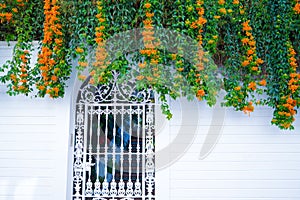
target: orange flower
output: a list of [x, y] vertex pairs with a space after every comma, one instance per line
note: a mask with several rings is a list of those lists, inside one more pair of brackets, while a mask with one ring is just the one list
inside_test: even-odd
[[245, 45], [249, 42], [249, 39], [248, 38], [244, 38], [241, 40], [244, 46]]
[[217, 16], [219, 15], [213, 17], [216, 19], [220, 19], [221, 17], [222, 16]]
[[147, 75], [146, 79], [151, 82], [152, 80], [153, 82], [153, 78], [148, 76]]
[[260, 85], [262, 86], [266, 86], [267, 83], [265, 79], [264, 79], [260, 81], [259, 84]]
[[154, 13], [152, 13], [146, 12], [146, 17], [150, 18], [153, 17], [154, 17]]
[[248, 88], [254, 91], [255, 89], [256, 91], [256, 83], [254, 82], [250, 82], [248, 86]]
[[227, 13], [226, 9], [224, 8], [220, 8], [219, 11], [220, 13], [225, 14]]
[[151, 4], [149, 3], [147, 3], [143, 6], [148, 9], [151, 7]]
[[247, 52], [248, 55], [253, 55], [254, 53], [255, 52], [251, 49], [250, 48]]
[[12, 13], [6, 13], [5, 16], [7, 21], [10, 21], [12, 19], [13, 15]]
[[249, 31], [253, 29], [249, 26], [249, 21], [245, 21], [247, 22], [243, 22], [242, 27], [243, 25], [243, 30], [245, 31]]
[[205, 91], [202, 89], [201, 89], [197, 91], [197, 95], [198, 97], [202, 97], [205, 96]]
[[98, 18], [98, 21], [101, 23], [105, 22], [105, 19], [103, 18]]
[[220, 0], [217, 2], [221, 5], [225, 4], [225, 0]]
[[158, 73], [154, 73], [153, 76], [158, 77], [161, 75]]
[[241, 90], [241, 86], [238, 86], [233, 89], [236, 91], [240, 91]]
[[181, 72], [185, 69], [181, 67], [176, 69], [178, 70], [177, 71]]
[[52, 81], [56, 82], [58, 80], [57, 76], [53, 75], [51, 78]]
[[41, 85], [37, 87], [39, 88], [38, 89], [42, 91], [45, 90], [45, 86]]
[[210, 40], [209, 39], [208, 44], [213, 44], [214, 42], [214, 40]]
[[16, 79], [16, 75], [14, 74], [12, 74], [11, 73], [10, 78], [15, 81]]
[[256, 44], [257, 43], [253, 40], [249, 41], [249, 43], [250, 46], [255, 46]]
[[292, 85], [290, 86], [289, 87], [289, 88], [292, 92], [293, 93], [297, 92], [295, 91], [300, 87], [297, 85]]
[[89, 82], [89, 84], [94, 85], [95, 83], [95, 81], [92, 77]]
[[246, 60], [242, 62], [242, 66], [245, 67], [249, 65], [251, 63], [247, 60]]
[[138, 66], [143, 69], [144, 68], [146, 67], [146, 63], [145, 62], [143, 63], [139, 63]]
[[176, 60], [177, 58], [177, 54], [171, 54], [171, 56], [172, 60]]
[[256, 61], [257, 64], [263, 64], [265, 62], [261, 59], [259, 57]]
[[21, 74], [20, 77], [23, 78], [28, 77], [28, 74]]
[[205, 18], [201, 17], [199, 17], [198, 21], [197, 19], [197, 24], [199, 25], [203, 25], [208, 22], [207, 21]]
[[289, 50], [289, 51], [292, 56], [296, 55], [296, 53], [294, 49], [290, 47]]
[[137, 81], [138, 79], [139, 81], [144, 79], [144, 76], [142, 75], [140, 75], [136, 77]]
[[239, 4], [239, 0], [233, 0], [233, 4]]
[[19, 87], [18, 85], [18, 90], [25, 90], [25, 86], [21, 85]]
[[252, 102], [250, 101], [247, 106], [244, 107], [243, 110], [244, 113], [249, 115], [251, 114], [249, 113], [254, 111], [254, 107]]
[[12, 11], [16, 13], [18, 12], [18, 9], [16, 8], [12, 8]]
[[258, 67], [252, 67], [251, 69], [254, 71], [258, 71]]
[[84, 81], [86, 78], [87, 77], [83, 75], [79, 75], [78, 78], [79, 80]]
[[82, 67], [87, 67], [88, 65], [88, 63], [86, 62], [80, 62], [79, 60], [78, 65]]
[[296, 3], [295, 7], [292, 9], [294, 10], [296, 14], [300, 14], [300, 3]]
[[56, 74], [61, 70], [59, 68], [55, 68], [54, 71], [55, 75]]
[[55, 96], [58, 96], [59, 88], [58, 87], [54, 87], [53, 90], [55, 92]]
[[2, 9], [6, 8], [6, 4], [4, 4], [0, 3], [0, 8]]
[[23, 73], [27, 72], [27, 69], [23, 66], [22, 65], [21, 72]]
[[85, 50], [79, 47], [78, 47], [74, 50], [78, 53], [83, 53], [84, 51]]
[[297, 73], [292, 73], [291, 72], [290, 77], [293, 78], [297, 77]]

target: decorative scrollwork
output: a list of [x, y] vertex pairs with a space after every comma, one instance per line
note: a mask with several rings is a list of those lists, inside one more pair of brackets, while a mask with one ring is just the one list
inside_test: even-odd
[[[73, 169], [73, 200], [86, 200], [90, 199], [97, 200], [111, 200], [115, 199], [124, 200], [144, 199], [151, 200], [155, 199], [155, 174], [154, 119], [154, 95], [151, 89], [138, 90], [136, 86], [136, 81], [133, 74], [128, 74], [127, 78], [122, 77], [125, 81], [119, 81], [119, 73], [113, 72], [113, 79], [109, 84], [96, 86], [88, 84], [89, 80], [86, 80], [79, 91], [77, 98], [75, 124], [74, 156]], [[110, 130], [116, 134], [118, 130], [124, 134], [119, 140], [124, 140], [125, 134], [130, 135], [134, 132], [138, 132], [143, 128], [143, 138], [140, 137], [142, 145], [136, 144], [135, 151], [130, 142], [128, 147], [122, 146], [117, 148], [116, 143], [109, 141], [112, 146], [108, 146], [108, 140], [101, 144], [102, 152], [100, 155], [100, 143], [98, 143], [97, 149], [98, 161], [101, 155], [106, 156], [106, 160], [102, 165], [92, 159], [93, 151], [92, 142], [88, 147], [88, 141], [92, 141], [93, 134], [97, 134], [100, 139], [101, 132], [106, 138]], [[118, 177], [115, 179], [116, 170], [115, 165], [108, 167], [108, 161], [114, 163], [121, 162], [120, 168]], [[123, 128], [117, 129], [114, 124], [109, 130], [109, 123], [115, 124], [119, 119]], [[130, 166], [125, 177], [123, 174], [125, 164]], [[132, 162], [140, 163], [142, 160], [144, 165], [132, 164]], [[143, 169], [139, 171], [135, 168], [143, 165]], [[132, 158], [133, 153], [137, 154], [136, 160]], [[138, 171], [131, 174], [131, 170], [136, 170]], [[98, 125], [102, 123], [106, 125], [102, 127]], [[129, 179], [122, 180], [128, 175]], [[114, 137], [111, 141], [118, 141]], [[106, 175], [100, 177], [101, 172]], [[113, 175], [113, 179], [110, 178], [109, 174]], [[122, 130], [128, 128], [126, 133]], [[129, 157], [125, 159], [123, 154]], [[97, 173], [95, 181], [95, 176], [91, 176]], [[109, 155], [109, 149], [112, 150]], [[112, 156], [107, 159], [108, 155]], [[105, 123], [101, 121], [105, 119]], [[123, 161], [127, 159], [127, 163]], [[108, 173], [109, 169], [112, 172]]]
[[153, 98], [153, 94], [151, 89], [138, 90], [136, 86], [136, 81], [134, 75], [131, 73], [127, 75], [126, 81], [119, 82], [118, 78], [120, 73], [113, 71], [113, 79], [108, 84], [100, 85], [94, 85], [88, 84], [88, 78], [82, 88], [80, 89], [79, 94], [80, 103], [87, 103], [91, 104], [98, 103], [119, 103], [123, 102], [128, 103], [150, 103]]

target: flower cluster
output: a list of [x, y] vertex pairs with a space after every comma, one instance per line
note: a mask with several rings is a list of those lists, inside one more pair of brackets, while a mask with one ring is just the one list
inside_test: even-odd
[[11, 70], [10, 77], [12, 84], [12, 88], [14, 92], [26, 94], [29, 92], [30, 87], [29, 82], [31, 78], [29, 75], [30, 68], [29, 66], [30, 58], [30, 54], [29, 50], [23, 50], [19, 48], [18, 47], [14, 54], [18, 54], [19, 56], [15, 61], [16, 63], [15, 67], [14, 65], [15, 70]]
[[[257, 83], [255, 77], [260, 74], [260, 65], [264, 63], [263, 59], [258, 58], [256, 51], [256, 42], [254, 37], [252, 33], [252, 29], [250, 25], [250, 19], [242, 23], [242, 28], [244, 35], [242, 39], [241, 40], [243, 46], [246, 53], [241, 64], [246, 74], [251, 74], [250, 78], [247, 79], [245, 83], [246, 91], [250, 92], [250, 93], [254, 92], [257, 88], [257, 84], [261, 86], [266, 86], [266, 81], [265, 79], [261, 80]], [[243, 111], [248, 113], [254, 110], [253, 109], [252, 103], [248, 102], [248, 105], [247, 105], [243, 107]], [[249, 104], [251, 108], [250, 110], [249, 108]]]
[[195, 21], [197, 26], [196, 27], [198, 30], [198, 34], [197, 38], [198, 44], [198, 51], [197, 55], [198, 59], [196, 66], [196, 76], [199, 81], [196, 81], [197, 87], [196, 96], [200, 101], [204, 97], [206, 93], [203, 86], [203, 80], [202, 82], [203, 76], [202, 78], [203, 74], [202, 72], [204, 69], [204, 50], [202, 49], [203, 39], [202, 32], [203, 34], [203, 28], [207, 21], [204, 17], [205, 10], [204, 9], [204, 0], [197, 0], [195, 6], [198, 13], [198, 19]]
[[[0, 2], [0, 36], [2, 40], [17, 40], [12, 59], [0, 68], [0, 81], [6, 84], [10, 95], [24, 94], [28, 95], [36, 85], [38, 96], [60, 97], [64, 95], [64, 89], [71, 70], [70, 61], [77, 56], [78, 60], [77, 64], [78, 78], [83, 81], [88, 79], [84, 74], [88, 70], [90, 77], [90, 84], [105, 84], [113, 78], [111, 71], [115, 70], [119, 72], [120, 81], [125, 80], [129, 72], [135, 74], [137, 88], [153, 88], [163, 103], [163, 111], [169, 118], [171, 115], [167, 107], [166, 94], [175, 99], [182, 95], [191, 99], [196, 97], [200, 100], [206, 100], [207, 105], [213, 105], [222, 81], [226, 93], [224, 105], [233, 107], [248, 114], [252, 112], [257, 104], [267, 105], [275, 109], [273, 123], [282, 128], [290, 128], [295, 114], [295, 109], [299, 107], [299, 75], [296, 69], [299, 56], [294, 55], [298, 52], [299, 28], [297, 22], [300, 11], [300, 0], [293, 0], [285, 4], [283, 0], [273, 5], [267, 0], [262, 0], [253, 2], [237, 0], [219, 0], [215, 1], [195, 0], [187, 0], [165, 1], [163, 7], [158, 0], [130, 1], [102, 0], [65, 1], [51, 0], [36, 1], [20, 0], [6, 0]], [[132, 52], [130, 48], [131, 40], [126, 47], [118, 43], [107, 48], [106, 40], [111, 36], [116, 36], [121, 32], [134, 29], [138, 27], [143, 27], [142, 38], [137, 34], [138, 39], [144, 43], [144, 47], [138, 52]], [[195, 52], [190, 48], [197, 45], [185, 45], [190, 41], [180, 37], [162, 37], [156, 34], [154, 26], [170, 29], [187, 36], [196, 41], [199, 47]], [[32, 40], [42, 41], [37, 66], [30, 66], [30, 59], [33, 48]], [[125, 47], [124, 52], [130, 52], [130, 56], [126, 53], [121, 53], [110, 63], [110, 52]], [[174, 40], [173, 44], [165, 43], [164, 39]], [[286, 47], [286, 41], [295, 46]], [[95, 55], [90, 55], [90, 50], [94, 50]], [[140, 68], [131, 67], [130, 62]], [[168, 48], [164, 48], [162, 44], [168, 44]], [[179, 42], [184, 46], [176, 46]]]
[[4, 3], [0, 3], [0, 24], [6, 22], [14, 22], [14, 20], [13, 19], [15, 14], [19, 12], [19, 9], [17, 8], [25, 7], [25, 3], [29, 2], [26, 0], [26, 2], [23, 1], [25, 0], [17, 0], [14, 2], [10, 4], [12, 5], [8, 6]]
[[290, 79], [288, 84], [291, 94], [293, 94], [297, 92], [299, 88], [300, 80], [300, 74], [298, 73], [297, 72], [297, 67], [298, 67], [296, 58], [295, 57], [296, 53], [295, 51], [291, 45], [289, 45], [289, 60], [291, 68]]
[[289, 42], [288, 44], [288, 58], [290, 66], [290, 74], [289, 76], [290, 78], [288, 82], [288, 95], [282, 97], [274, 113], [274, 117], [272, 121], [272, 123], [277, 125], [282, 128], [287, 129], [293, 129], [292, 123], [294, 122], [296, 113], [296, 106], [300, 104], [300, 102], [297, 102], [296, 98], [299, 98], [300, 75], [297, 71], [297, 67], [298, 67], [296, 59], [295, 60], [296, 53], [293, 47]]
[[293, 9], [296, 14], [300, 14], [300, 0], [296, 0], [296, 3]]
[[63, 43], [63, 39], [62, 26], [60, 22], [59, 16], [60, 14], [59, 10], [60, 8], [57, 4], [56, 0], [44, 0], [44, 12], [45, 16], [44, 29], [44, 37], [42, 43], [42, 47], [41, 51], [38, 56], [38, 65], [41, 77], [36, 84], [40, 96], [44, 96], [46, 94], [53, 98], [56, 98], [62, 95], [63, 88], [61, 84], [59, 79], [63, 77], [58, 75], [64, 74], [64, 70], [67, 68], [65, 62], [63, 48], [62, 50]]
[[[0, 24], [5, 22], [9, 22], [11, 21], [13, 17], [13, 13], [11, 12], [2, 11], [5, 10], [7, 7], [8, 6], [4, 3], [0, 3]], [[16, 7], [14, 10], [17, 11]]]
[[295, 107], [297, 104], [296, 100], [295, 100], [292, 98], [287, 96], [283, 96], [285, 97], [282, 97], [279, 104], [274, 112], [274, 116], [271, 122], [276, 125], [283, 129], [293, 129], [292, 123], [295, 121], [295, 117], [294, 116], [296, 113]]
[[[145, 48], [140, 50], [140, 55], [145, 56], [145, 60], [143, 62], [139, 63], [140, 72], [142, 72], [136, 78], [140, 81], [144, 79], [148, 81], [153, 84], [156, 81], [154, 80], [160, 77], [160, 72], [161, 72], [158, 67], [160, 60], [159, 52], [157, 48], [160, 44], [156, 39], [154, 35], [154, 31], [153, 22], [154, 13], [152, 12], [152, 8], [153, 6], [150, 1], [146, 1], [144, 5], [143, 4], [145, 14], [145, 18], [143, 21], [144, 28], [142, 33], [144, 46]], [[147, 69], [146, 66], [150, 66], [153, 68], [149, 69]]]
[[[110, 63], [107, 59], [108, 54], [107, 53], [105, 47], [105, 31], [107, 27], [106, 26], [106, 20], [103, 5], [103, 1], [99, 0], [98, 2], [97, 0], [97, 11], [98, 11], [96, 16], [98, 21], [98, 25], [95, 30], [95, 41], [97, 46], [95, 54], [95, 61], [93, 64], [93, 68], [95, 68], [91, 70], [90, 74], [92, 77], [90, 80], [90, 84], [105, 83], [107, 80], [107, 76], [106, 72], [108, 67]], [[84, 78], [86, 77], [81, 77]]]

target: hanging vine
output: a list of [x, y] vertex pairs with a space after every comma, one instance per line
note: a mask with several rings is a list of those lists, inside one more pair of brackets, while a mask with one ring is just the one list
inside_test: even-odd
[[[299, 75], [300, 27], [300, 0], [279, 0], [275, 2], [267, 0], [225, 0], [211, 1], [199, 0], [173, 1], [141, 0], [131, 1], [115, 0], [69, 1], [45, 0], [17, 1], [3, 0], [0, 4], [0, 40], [17, 41], [13, 53], [13, 58], [0, 67], [0, 81], [8, 86], [7, 93], [11, 95], [23, 94], [27, 95], [34, 94], [41, 97], [48, 96], [55, 98], [64, 96], [66, 83], [71, 74], [72, 64], [76, 63], [74, 67], [80, 80], [86, 80], [85, 71], [89, 72], [90, 84], [105, 84], [112, 79], [111, 70], [119, 71], [123, 80], [132, 69], [132, 65], [136, 65], [138, 69], [136, 76], [138, 88], [151, 88], [156, 91], [163, 104], [162, 109], [169, 119], [172, 115], [167, 102], [167, 95], [175, 99], [183, 95], [191, 99], [205, 100], [208, 105], [214, 105], [221, 81], [226, 93], [223, 105], [248, 113], [253, 112], [254, 106], [266, 105], [274, 109], [273, 124], [283, 129], [292, 129], [299, 104]], [[106, 41], [120, 33], [141, 28], [141, 35], [134, 35], [135, 39], [141, 41], [143, 47], [135, 52], [128, 51], [133, 41], [129, 40], [127, 46], [123, 44], [124, 51], [111, 59], [112, 50], [107, 45]], [[169, 38], [158, 34], [164, 28], [183, 35]], [[33, 59], [33, 51], [36, 47], [34, 40], [41, 41], [36, 65]], [[188, 48], [186, 38], [190, 38], [197, 43], [198, 49]], [[194, 57], [187, 59], [188, 53], [195, 53]], [[114, 48], [118, 48], [120, 44], [116, 43]], [[173, 42], [163, 41], [168, 39]]]

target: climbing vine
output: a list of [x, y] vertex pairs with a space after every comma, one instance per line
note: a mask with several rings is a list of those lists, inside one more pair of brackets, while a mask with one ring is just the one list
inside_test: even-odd
[[[80, 0], [76, 1], [56, 0], [1, 0], [0, 5], [0, 40], [15, 41], [13, 58], [0, 67], [0, 81], [8, 86], [7, 94], [12, 95], [21, 94], [55, 98], [64, 97], [66, 82], [70, 76], [72, 69], [76, 70], [79, 79], [83, 81], [89, 78], [90, 84], [107, 84], [112, 78], [112, 70], [119, 71], [123, 79], [136, 66], [135, 78], [138, 88], [151, 88], [157, 92], [162, 103], [162, 109], [168, 118], [172, 117], [167, 101], [167, 95], [175, 99], [182, 95], [192, 99], [205, 100], [210, 106], [215, 104], [218, 90], [225, 89], [224, 105], [249, 114], [259, 105], [265, 105], [274, 109], [274, 115], [271, 123], [283, 129], [291, 129], [300, 104], [299, 84], [300, 34], [300, 0], [220, 0], [216, 1], [198, 0], [175, 1], [141, 0], [128, 1], [120, 0]], [[127, 45], [109, 43], [112, 47], [123, 45], [124, 50], [112, 59], [111, 55], [114, 50], [107, 47], [110, 38], [130, 30], [141, 30], [139, 34], [132, 35], [141, 47], [135, 51], [130, 51], [129, 47], [134, 41], [128, 40]], [[166, 39], [168, 35], [162, 35], [161, 29], [171, 30], [181, 35]], [[196, 42], [194, 47], [187, 48], [187, 37]], [[34, 51], [39, 42], [37, 61], [33, 60]], [[172, 43], [165, 42], [172, 39]]]

